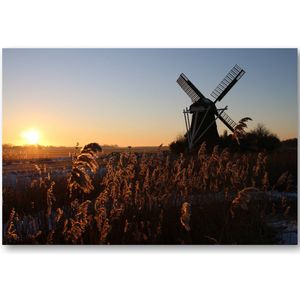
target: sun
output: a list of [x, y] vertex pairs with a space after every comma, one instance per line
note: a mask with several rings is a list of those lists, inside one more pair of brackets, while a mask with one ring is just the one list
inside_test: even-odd
[[30, 130], [23, 131], [21, 135], [23, 139], [26, 144], [32, 144], [30, 145], [38, 144], [40, 137], [39, 131], [34, 129], [30, 129]]

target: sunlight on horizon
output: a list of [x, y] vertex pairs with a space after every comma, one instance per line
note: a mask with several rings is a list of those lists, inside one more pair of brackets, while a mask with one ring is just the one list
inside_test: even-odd
[[26, 130], [21, 133], [22, 140], [24, 141], [24, 144], [33, 145], [39, 144], [40, 140], [40, 134], [38, 130], [34, 129], [28, 129], [30, 130]]

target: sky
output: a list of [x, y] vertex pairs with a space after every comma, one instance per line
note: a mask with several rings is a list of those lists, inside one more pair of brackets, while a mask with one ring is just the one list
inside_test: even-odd
[[[65, 146], [73, 146], [78, 142], [82, 145], [92, 142], [103, 144], [126, 146], [154, 146], [162, 144], [167, 145], [179, 135], [186, 132], [182, 110], [191, 104], [190, 98], [184, 93], [176, 82], [180, 73], [184, 73], [205, 96], [210, 98], [210, 94], [232, 67], [237, 64], [247, 72], [222, 100], [216, 104], [218, 108], [228, 106], [228, 115], [237, 122], [244, 117], [250, 117], [254, 120], [249, 123], [249, 131], [261, 122], [281, 139], [298, 137], [297, 70], [297, 49], [291, 49], [3, 49], [2, 55], [3, 81], [3, 142], [18, 145], [26, 144], [31, 131], [39, 133], [38, 143], [42, 145]], [[217, 124], [220, 135], [224, 130], [223, 126], [218, 120]]]

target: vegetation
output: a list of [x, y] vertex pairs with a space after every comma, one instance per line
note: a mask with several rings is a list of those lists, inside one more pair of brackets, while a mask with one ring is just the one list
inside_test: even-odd
[[180, 153], [184, 153], [186, 152], [188, 147], [187, 138], [183, 135], [178, 135], [176, 139], [176, 140], [171, 143], [170, 143], [169, 147], [172, 152], [175, 153], [179, 154]]
[[[3, 144], [2, 147], [3, 161], [7, 164], [14, 162], [19, 162], [22, 160], [26, 161], [27, 160], [35, 161], [42, 160], [47, 160], [61, 158], [69, 158], [71, 159], [74, 151], [74, 147], [61, 147], [33, 145], [17, 146], [7, 144]], [[128, 151], [128, 147], [119, 147], [116, 145], [102, 145], [102, 153], [108, 154], [114, 152], [124, 152]], [[158, 149], [156, 146], [150, 147], [131, 147], [131, 151], [138, 152], [144, 151], [149, 152], [154, 152]], [[168, 149], [168, 147], [160, 147], [164, 150]], [[78, 142], [76, 147], [80, 148]]]
[[[72, 168], [67, 176], [57, 177], [46, 169], [36, 165], [36, 176], [28, 182], [17, 182], [15, 187], [3, 186], [3, 240], [5, 244], [261, 244], [276, 243], [276, 232], [269, 224], [270, 218], [276, 217], [296, 219], [296, 203], [290, 200], [287, 193], [296, 190], [296, 181], [288, 171], [275, 178], [269, 174], [273, 167], [270, 163], [270, 156], [265, 153], [232, 153], [227, 149], [220, 149], [216, 145], [210, 153], [204, 142], [196, 155], [177, 155], [164, 151], [153, 153], [137, 153], [130, 151], [119, 153], [101, 154], [101, 147], [94, 143], [88, 145], [73, 157]], [[276, 196], [278, 190], [284, 191], [277, 200]]]
[[[297, 148], [297, 139], [292, 139], [281, 142], [277, 136], [273, 133], [268, 130], [263, 124], [258, 124], [254, 129], [249, 132], [245, 132], [245, 128], [247, 127], [245, 122], [252, 120], [249, 118], [242, 118], [239, 122], [234, 133], [229, 135], [226, 129], [221, 136], [218, 144], [222, 149], [227, 148], [234, 152], [239, 151], [256, 151], [254, 152], [263, 151], [273, 151], [283, 146]], [[176, 140], [169, 145], [171, 151], [175, 153], [187, 153], [187, 138], [183, 135], [181, 135], [176, 138]]]

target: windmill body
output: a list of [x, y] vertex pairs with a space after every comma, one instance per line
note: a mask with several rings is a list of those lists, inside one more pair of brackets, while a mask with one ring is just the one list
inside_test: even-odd
[[205, 97], [182, 72], [177, 81], [177, 82], [191, 99], [193, 103], [189, 108], [183, 110], [186, 128], [186, 137], [188, 142], [189, 150], [196, 148], [204, 141], [210, 144], [217, 144], [219, 139], [216, 121], [218, 119], [223, 122], [228, 129], [233, 133], [237, 124], [225, 113], [227, 107], [219, 109], [216, 107], [216, 103], [222, 100], [229, 91], [244, 74], [246, 72], [238, 66], [236, 64], [215, 89], [211, 94], [212, 100]]
[[[215, 121], [215, 115], [217, 111], [215, 104], [210, 100], [206, 98], [202, 101], [198, 101], [192, 104], [189, 108], [189, 113], [192, 114], [190, 133], [186, 133], [190, 135], [190, 136], [194, 135], [196, 141], [196, 137], [199, 137], [200, 133], [203, 133], [202, 137], [194, 143], [194, 147], [196, 147], [204, 141], [208, 144], [215, 144], [219, 141], [219, 136], [217, 128], [217, 125]], [[205, 133], [205, 129], [207, 129]]]

